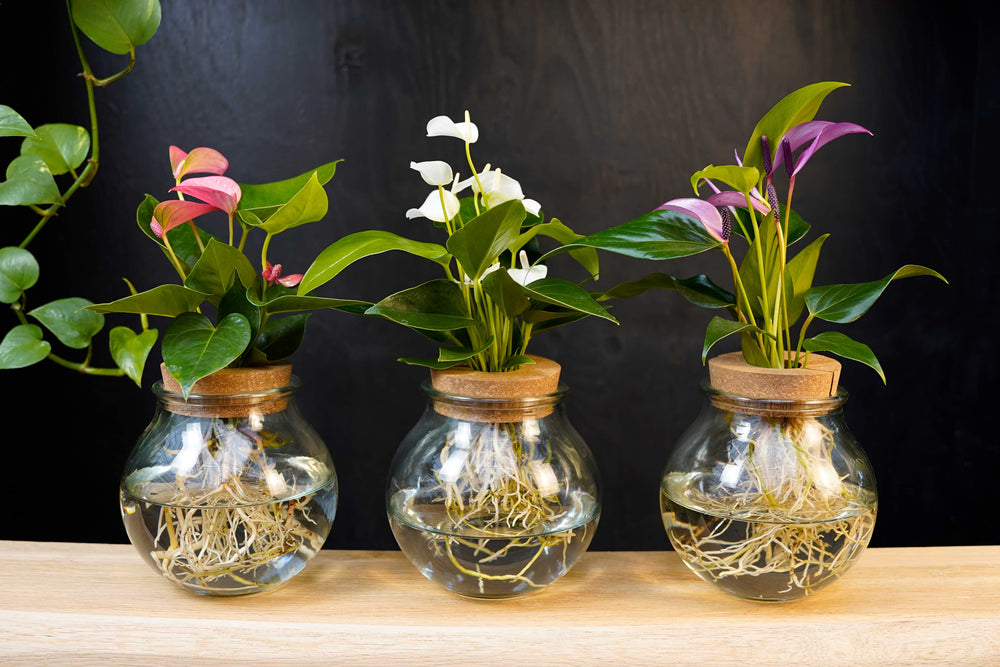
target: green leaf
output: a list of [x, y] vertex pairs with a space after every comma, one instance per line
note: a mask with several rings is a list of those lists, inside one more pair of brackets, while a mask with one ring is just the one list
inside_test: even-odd
[[303, 311], [329, 309], [356, 314], [364, 314], [366, 310], [372, 306], [370, 302], [354, 300], [320, 297], [309, 295], [299, 296], [293, 293], [273, 297], [274, 285], [268, 291], [267, 300], [259, 300], [248, 291], [247, 296], [250, 302], [265, 309], [268, 314], [274, 314]]
[[757, 339], [752, 336], [750, 332], [743, 332], [741, 335], [741, 349], [744, 358], [747, 363], [753, 366], [762, 367], [770, 367], [769, 361]]
[[365, 314], [379, 316], [415, 329], [438, 331], [448, 331], [475, 325], [478, 322], [470, 317], [459, 286], [454, 282], [443, 279], [436, 279], [396, 293], [385, 298], [368, 309]]
[[200, 293], [212, 295], [221, 298], [231, 288], [237, 276], [244, 288], [251, 288], [257, 285], [257, 272], [243, 253], [231, 246], [216, 239], [211, 239], [201, 256], [192, 268], [184, 282], [185, 286]]
[[294, 194], [289, 201], [282, 205], [269, 217], [259, 227], [269, 234], [277, 234], [289, 229], [305, 224], [318, 221], [324, 217], [328, 210], [328, 198], [323, 187], [319, 182], [317, 174], [313, 173], [299, 191]]
[[772, 155], [778, 148], [779, 141], [791, 127], [813, 119], [825, 97], [834, 90], [849, 84], [834, 82], [819, 82], [804, 87], [790, 93], [769, 110], [756, 126], [747, 145], [742, 162], [745, 167], [754, 167], [763, 171], [763, 153], [759, 137], [767, 135]]
[[153, 213], [159, 202], [156, 198], [147, 193], [137, 209], [136, 214], [136, 219], [137, 225], [145, 235], [163, 248], [165, 248], [163, 241], [154, 234], [150, 225], [153, 218]]
[[921, 275], [933, 276], [947, 283], [946, 279], [936, 271], [919, 265], [906, 265], [879, 281], [856, 284], [846, 284], [815, 287], [806, 292], [804, 299], [809, 311], [814, 317], [831, 322], [844, 323], [855, 321], [865, 313], [881, 295], [890, 282], [897, 279]]
[[509, 318], [513, 319], [531, 307], [529, 299], [525, 296], [521, 285], [511, 278], [505, 268], [501, 268], [486, 275], [481, 281], [484, 290], [497, 305]]
[[400, 357], [397, 361], [408, 365], [425, 367], [437, 370], [445, 370], [462, 364], [461, 360], [451, 361], [442, 361], [433, 359], [429, 359], [409, 357]]
[[725, 165], [719, 166], [709, 165], [703, 169], [694, 173], [689, 181], [697, 195], [701, 179], [710, 179], [714, 181], [720, 181], [729, 185], [737, 191], [747, 194], [755, 187], [760, 179], [760, 171], [756, 168], [749, 166]]
[[304, 313], [280, 318], [269, 319], [260, 333], [256, 340], [256, 347], [262, 351], [269, 361], [277, 361], [291, 356], [301, 346], [309, 313]]
[[100, 313], [126, 313], [155, 315], [173, 317], [193, 311], [206, 299], [207, 295], [179, 285], [167, 284], [111, 302], [88, 306], [88, 309]]
[[787, 263], [785, 271], [785, 282], [787, 306], [787, 320], [789, 325], [794, 324], [800, 317], [805, 305], [804, 295], [811, 287], [821, 248], [829, 234], [824, 234], [813, 241]]
[[167, 327], [162, 346], [163, 358], [167, 369], [180, 385], [186, 400], [192, 387], [198, 380], [227, 366], [242, 355], [250, 342], [250, 326], [245, 317], [238, 313], [232, 313], [221, 319], [217, 327], [213, 327], [208, 318], [199, 313], [188, 312], [180, 315]]
[[530, 365], [535, 363], [533, 359], [525, 355], [515, 355], [508, 358], [504, 363], [501, 369], [502, 371], [516, 369], [522, 365]]
[[870, 367], [876, 371], [885, 384], [886, 379], [883, 369], [869, 346], [854, 340], [839, 332], [824, 332], [803, 341], [803, 348], [812, 352], [829, 352], [848, 359], [858, 361]]
[[678, 279], [663, 273], [652, 273], [639, 280], [622, 283], [605, 292], [593, 294], [596, 301], [620, 298], [629, 298], [640, 294], [650, 289], [662, 289], [678, 291], [685, 298], [696, 305], [707, 308], [726, 308], [735, 306], [736, 297], [713, 282], [705, 275], [699, 275], [688, 278]]
[[306, 272], [298, 288], [299, 295], [306, 294], [328, 282], [355, 261], [370, 256], [393, 250], [397, 250], [428, 259], [446, 268], [451, 260], [451, 256], [444, 247], [438, 244], [413, 241], [389, 232], [374, 230], [369, 230], [348, 235], [340, 239], [322, 251]]
[[48, 167], [40, 157], [31, 155], [19, 156], [11, 161], [6, 170], [6, 180], [0, 183], [0, 205], [15, 206], [57, 203], [62, 201], [58, 187]]
[[[787, 235], [788, 233], [787, 245], [790, 246], [807, 235], [812, 227], [792, 208], [788, 224]], [[753, 229], [748, 212], [742, 208], [736, 208], [736, 215], [740, 222], [742, 222], [742, 227], [738, 224], [733, 224], [733, 233], [750, 241], [753, 241]], [[783, 206], [779, 205], [779, 213], [783, 215], [785, 210]], [[763, 217], [758, 212], [757, 216], [758, 224], [760, 224]], [[743, 233], [744, 228], [747, 232], [747, 237]]]
[[716, 316], [709, 322], [706, 332], [702, 354], [702, 363], [706, 363], [709, 350], [719, 341], [733, 334], [751, 331], [759, 331], [759, 329], [751, 324], [730, 320]]
[[[547, 223], [535, 224], [520, 234], [509, 250], [512, 256], [516, 257], [519, 251], [528, 243], [538, 235], [546, 236], [555, 240], [562, 244], [572, 243], [585, 237], [576, 233], [559, 220], [554, 219]], [[599, 260], [595, 249], [589, 248], [579, 248], [569, 251], [570, 255], [592, 276], [596, 279], [599, 277]]]
[[533, 335], [578, 321], [588, 316], [587, 314], [572, 310], [547, 308], [538, 310], [534, 309], [525, 312], [522, 317], [523, 320], [533, 325], [531, 333]]
[[109, 346], [112, 357], [118, 367], [140, 387], [144, 367], [149, 354], [158, 337], [158, 330], [150, 329], [137, 334], [127, 327], [123, 326], [116, 326], [109, 333]]
[[[759, 238], [753, 239], [739, 268], [739, 274], [749, 300], [749, 306], [758, 318], [763, 318], [762, 301], [766, 301], [769, 315], [774, 313], [777, 297], [780, 244], [778, 239], [776, 226], [772, 224], [762, 224]], [[763, 259], [762, 266], [758, 255], [758, 244]], [[766, 283], [762, 284], [761, 273], [761, 265]]]
[[602, 318], [617, 324], [617, 320], [602, 306], [596, 302], [587, 291], [571, 282], [554, 278], [545, 278], [531, 282], [526, 286], [522, 286], [524, 293], [533, 300]]
[[396, 360], [409, 365], [421, 366], [438, 370], [444, 370], [459, 365], [483, 352], [491, 346], [493, 342], [492, 336], [485, 344], [476, 349], [471, 349], [466, 347], [448, 346], [440, 348], [438, 359], [434, 360], [417, 358], [400, 358]]
[[545, 254], [539, 261], [577, 247], [589, 247], [643, 259], [664, 260], [694, 255], [721, 246], [695, 218], [668, 210], [656, 210], [618, 226], [591, 235]]
[[91, 143], [89, 134], [85, 128], [79, 126], [66, 124], [46, 124], [35, 129], [36, 137], [26, 137], [22, 143], [20, 151], [21, 155], [35, 155], [42, 159], [54, 175], [64, 174], [79, 167], [87, 157]]
[[8, 247], [0, 249], [0, 303], [12, 304], [19, 300], [23, 292], [31, 287], [37, 282], [39, 275], [39, 266], [32, 253], [24, 249], [16, 247]]
[[42, 330], [36, 325], [27, 324], [14, 327], [6, 335], [0, 344], [0, 369], [14, 369], [30, 366], [46, 358], [51, 350], [50, 344], [42, 339]]
[[320, 166], [290, 179], [264, 184], [239, 184], [241, 189], [241, 198], [239, 204], [239, 211], [251, 215], [250, 220], [256, 220], [255, 226], [259, 225], [302, 189], [315, 174], [320, 185], [326, 184], [334, 175], [338, 164], [344, 160], [338, 160]]
[[11, 107], [0, 104], [0, 137], [7, 136], [11, 136], [32, 137], [36, 136], [30, 125], [15, 111]]
[[56, 300], [30, 311], [28, 315], [38, 320], [66, 346], [75, 349], [85, 349], [90, 345], [92, 337], [104, 327], [104, 315], [85, 309], [93, 303], [85, 298], [71, 297]]
[[238, 282], [233, 284], [220, 300], [217, 307], [217, 318], [221, 319], [232, 313], [242, 314], [247, 320], [251, 330], [251, 340], [255, 340], [260, 330], [262, 318], [262, 311], [260, 307], [250, 301], [247, 296], [250, 291]]
[[493, 207], [469, 221], [448, 238], [446, 245], [449, 252], [454, 256], [470, 279], [477, 280], [486, 268], [495, 262], [500, 254], [511, 246], [518, 238], [521, 223], [527, 216], [521, 201], [511, 200]]
[[147, 42], [155, 33], [161, 21], [161, 9], [158, 0], [72, 0], [72, 17], [78, 28], [100, 47], [113, 53], [121, 55], [129, 53], [137, 46]]

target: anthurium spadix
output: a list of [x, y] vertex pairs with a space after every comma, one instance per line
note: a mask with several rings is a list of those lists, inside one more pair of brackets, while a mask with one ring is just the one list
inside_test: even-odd
[[664, 203], [656, 208], [656, 210], [669, 210], [684, 214], [696, 219], [701, 223], [712, 237], [724, 244], [728, 244], [732, 229], [731, 219], [727, 222], [718, 207], [700, 199], [692, 198], [679, 198]]
[[221, 175], [229, 168], [229, 161], [217, 150], [205, 147], [198, 147], [187, 153], [178, 147], [171, 145], [169, 149], [169, 153], [171, 168], [175, 180], [179, 183], [187, 174], [194, 173]]

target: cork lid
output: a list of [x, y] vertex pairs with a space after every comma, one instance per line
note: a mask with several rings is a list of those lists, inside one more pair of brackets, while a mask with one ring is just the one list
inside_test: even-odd
[[[432, 397], [435, 411], [446, 416], [469, 421], [500, 423], [512, 423], [528, 418], [542, 418], [552, 413], [555, 401], [518, 400], [552, 395], [558, 391], [561, 366], [556, 362], [546, 358], [528, 355], [536, 363], [523, 365], [516, 370], [507, 372], [490, 372], [476, 371], [466, 367], [455, 367], [444, 370], [431, 370], [431, 386], [433, 390], [460, 400], [451, 401], [448, 397]], [[484, 399], [483, 403], [478, 405], [467, 399]]]
[[226, 368], [200, 379], [194, 384], [187, 400], [182, 400], [180, 383], [167, 371], [165, 363], [160, 364], [163, 389], [177, 395], [177, 400], [168, 400], [166, 407], [170, 412], [192, 416], [241, 417], [253, 412], [261, 414], [272, 414], [286, 409], [288, 402], [288, 393], [273, 397], [263, 396], [250, 398], [245, 395], [276, 390], [292, 385], [292, 363], [283, 363], [235, 368]]
[[802, 368], [780, 369], [764, 368], [750, 365], [745, 361], [741, 352], [734, 352], [712, 358], [708, 361], [711, 388], [719, 391], [753, 399], [798, 400], [828, 398], [837, 396], [841, 366], [837, 360], [818, 354], [810, 354], [807, 367]]

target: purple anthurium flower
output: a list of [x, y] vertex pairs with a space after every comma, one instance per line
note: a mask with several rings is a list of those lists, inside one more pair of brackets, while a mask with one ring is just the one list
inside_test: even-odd
[[705, 228], [711, 236], [722, 243], [727, 244], [731, 230], [731, 224], [727, 226], [718, 208], [709, 202], [694, 198], [680, 198], [665, 202], [655, 210], [669, 210], [684, 214], [697, 219]]
[[187, 173], [203, 173], [221, 175], [228, 169], [229, 162], [222, 154], [212, 148], [200, 147], [194, 149], [188, 154], [177, 146], [171, 145], [169, 149], [171, 168], [174, 178], [178, 183]]
[[160, 203], [155, 208], [150, 226], [152, 231], [160, 238], [175, 227], [207, 213], [218, 210], [218, 208], [209, 204], [182, 200], [169, 200]]
[[[868, 130], [854, 123], [846, 122], [835, 123], [828, 121], [809, 121], [793, 127], [787, 131], [781, 140], [781, 145], [774, 158], [774, 169], [784, 161], [790, 176], [796, 175], [822, 146], [837, 138], [850, 134], [861, 133], [873, 134]], [[794, 152], [806, 144], [810, 144], [799, 154], [796, 160], [791, 159]]]
[[[747, 208], [747, 199], [743, 193], [734, 191], [722, 191], [708, 197], [705, 201], [714, 206], [730, 206]], [[765, 216], [771, 211], [771, 207], [766, 203], [757, 197], [752, 195], [750, 199], [753, 208]]]
[[236, 210], [241, 197], [241, 190], [238, 184], [230, 178], [222, 176], [209, 176], [188, 179], [170, 190], [195, 197], [232, 216]]

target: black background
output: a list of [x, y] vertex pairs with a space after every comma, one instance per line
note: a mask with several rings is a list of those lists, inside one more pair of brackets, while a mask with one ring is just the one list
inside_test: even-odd
[[[348, 232], [380, 228], [424, 240], [444, 241], [427, 221], [406, 221], [404, 211], [421, 203], [429, 188], [407, 167], [411, 160], [445, 159], [464, 172], [459, 141], [424, 137], [425, 122], [438, 113], [457, 118], [468, 108], [482, 133], [473, 157], [500, 166], [551, 214], [585, 235], [627, 221], [672, 198], [690, 195], [689, 174], [709, 163], [728, 163], [766, 110], [790, 90], [818, 80], [852, 82], [829, 97], [818, 118], [856, 122], [873, 130], [874, 137], [851, 136], [824, 148], [797, 180], [796, 207], [819, 233], [829, 232], [815, 283], [875, 281], [908, 262], [934, 267], [950, 278], [950, 287], [927, 277], [895, 283], [867, 316], [840, 329], [874, 348], [888, 375], [887, 387], [867, 368], [847, 362], [841, 382], [851, 393], [846, 418], [876, 466], [881, 503], [873, 547], [996, 543], [1000, 448], [997, 443], [997, 314], [995, 162], [999, 99], [997, 46], [987, 45], [986, 4], [897, 2], [425, 2], [349, 1], [231, 2], [164, 2], [161, 29], [139, 52], [135, 72], [98, 94], [102, 167], [92, 187], [80, 192], [30, 246], [43, 267], [28, 307], [70, 295], [105, 302], [124, 295], [123, 275], [143, 289], [176, 279], [159, 252], [136, 228], [134, 212], [145, 192], [164, 199], [171, 184], [167, 145], [217, 147], [231, 160], [230, 176], [242, 182], [277, 181], [338, 157], [346, 160], [329, 186], [330, 213], [324, 221], [281, 235], [270, 252], [290, 272], [302, 272], [321, 249]], [[594, 319], [539, 336], [532, 350], [563, 363], [570, 418], [595, 452], [605, 486], [604, 511], [593, 549], [667, 549], [657, 505], [659, 475], [672, 444], [700, 409], [701, 340], [711, 314], [668, 292], [622, 302], [614, 311], [622, 326]], [[155, 363], [149, 364], [141, 391], [127, 380], [83, 377], [48, 363], [2, 374], [4, 539], [124, 542], [115, 492], [126, 455], [151, 415]], [[343, 491], [329, 548], [395, 548], [382, 507], [385, 476], [394, 448], [425, 407], [418, 387], [426, 371], [394, 362], [398, 356], [430, 356], [434, 350], [419, 336], [382, 320], [322, 311], [311, 318], [304, 348], [295, 357], [303, 410], [333, 452]], [[5, 2], [0, 7], [0, 99], [35, 125], [59, 121], [89, 126], [78, 65], [61, 3]], [[395, 252], [354, 266], [320, 291], [323, 295], [372, 300], [438, 275], [433, 265]], [[662, 270], [681, 276], [705, 272], [728, 285], [722, 255], [713, 253], [664, 264], [603, 255], [603, 286]], [[18, 244], [36, 219], [20, 209], [0, 208], [0, 245]], [[84, 41], [98, 74], [117, 72], [125, 62]], [[578, 280], [574, 265], [556, 260], [552, 274]], [[3, 138], [0, 158], [16, 156], [19, 140]], [[98, 338], [97, 362], [110, 363], [104, 333]], [[135, 319], [114, 315], [107, 324], [138, 326]], [[5, 329], [17, 323], [10, 313], [0, 321]]]

